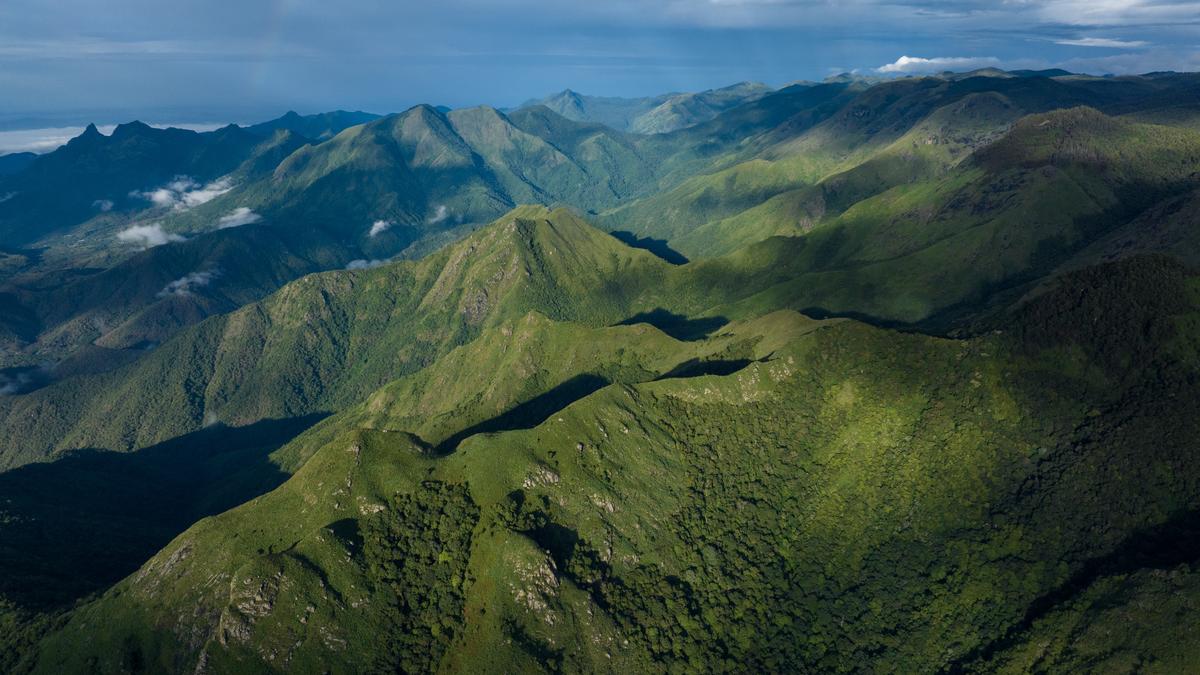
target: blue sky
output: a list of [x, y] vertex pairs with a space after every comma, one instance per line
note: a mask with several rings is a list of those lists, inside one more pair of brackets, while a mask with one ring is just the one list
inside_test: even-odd
[[390, 112], [421, 102], [461, 106], [483, 103], [505, 106], [568, 87], [592, 94], [633, 95], [708, 88], [747, 79], [777, 84], [850, 70], [900, 74], [991, 65], [1013, 68], [1059, 66], [1088, 73], [1132, 73], [1163, 69], [1200, 70], [1200, 2], [1161, 0], [890, 0], [617, 0], [581, 2], [566, 0], [443, 0], [439, 2], [294, 0], [105, 0], [5, 0], [0, 5], [0, 125], [58, 121], [64, 126], [86, 119], [109, 123], [136, 116], [156, 121], [250, 121], [294, 108], [304, 112], [343, 108]]

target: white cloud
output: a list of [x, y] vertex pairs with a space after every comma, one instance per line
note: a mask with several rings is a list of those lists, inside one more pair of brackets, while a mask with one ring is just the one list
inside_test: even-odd
[[33, 382], [32, 376], [26, 372], [19, 372], [14, 375], [10, 376], [0, 373], [0, 396], [5, 396], [14, 395], [22, 392], [27, 386]]
[[[42, 153], [49, 152], [65, 144], [73, 138], [81, 134], [86, 127], [51, 127], [0, 131], [0, 154], [20, 152], [29, 152]], [[99, 128], [102, 133], [110, 134], [116, 125], [106, 125]]]
[[[0, 154], [23, 152], [45, 153], [53, 151], [84, 132], [85, 126], [65, 126], [27, 129], [13, 129], [0, 131]], [[171, 127], [201, 132], [211, 131], [223, 126], [227, 123], [205, 123], [153, 123], [149, 125], [159, 129]], [[98, 130], [104, 135], [110, 135], [115, 128], [114, 124], [98, 125]], [[0, 57], [4, 52], [3, 45], [0, 43]]]
[[146, 199], [152, 202], [157, 207], [181, 210], [203, 204], [231, 190], [233, 186], [229, 178], [222, 178], [207, 184], [203, 186], [188, 176], [177, 176], [171, 181], [157, 189], [146, 191], [134, 191], [130, 193], [131, 197]]
[[218, 229], [223, 229], [241, 226], [255, 223], [261, 221], [262, 217], [247, 207], [239, 207], [226, 215], [221, 217], [218, 222]]
[[447, 207], [444, 205], [438, 205], [433, 216], [430, 217], [427, 221], [428, 224], [436, 224], [446, 220], [449, 214]]
[[54, 365], [47, 363], [32, 367], [13, 369], [8, 372], [0, 372], [0, 396], [5, 396], [25, 393], [37, 387], [50, 381], [53, 375]]
[[992, 57], [936, 57], [932, 58], [912, 57], [906, 55], [901, 57], [894, 62], [878, 67], [877, 72], [887, 74], [917, 74], [934, 73], [949, 70], [970, 70], [988, 67], [995, 67], [1000, 63], [999, 59]]
[[212, 182], [200, 188], [182, 192], [181, 196], [184, 207], [193, 207], [207, 202], [231, 190], [233, 185], [226, 177]]
[[391, 228], [394, 222], [387, 220], [381, 220], [373, 221], [368, 234], [369, 237], [373, 238]]
[[114, 207], [114, 202], [106, 199], [100, 200], [95, 200], [92, 205], [94, 209], [95, 208], [102, 212], [107, 212], [111, 211]]
[[12, 378], [4, 378], [0, 383], [0, 396], [5, 396], [17, 394], [29, 382], [30, 378], [26, 375], [22, 373]]
[[1087, 38], [1056, 40], [1057, 44], [1073, 46], [1107, 48], [1138, 48], [1148, 46], [1149, 43], [1142, 41], [1128, 41], [1115, 39], [1088, 37]]
[[167, 284], [156, 296], [160, 298], [175, 296], [187, 296], [192, 294], [193, 290], [208, 285], [216, 278], [220, 276], [220, 270], [210, 270], [190, 273]]
[[347, 270], [361, 270], [370, 269], [384, 265], [391, 261], [375, 259], [369, 260], [361, 259], [357, 259], [349, 262], [346, 267]]
[[16, 192], [8, 192], [0, 196], [0, 203], [6, 202], [14, 197], [19, 193]]
[[139, 196], [152, 202], [157, 206], [162, 207], [170, 207], [177, 203], [176, 194], [166, 188], [152, 191], [137, 193], [131, 193], [131, 196]]
[[186, 238], [178, 234], [165, 232], [160, 222], [147, 225], [135, 225], [119, 232], [116, 236], [119, 241], [134, 244], [146, 249], [171, 243], [186, 241]]

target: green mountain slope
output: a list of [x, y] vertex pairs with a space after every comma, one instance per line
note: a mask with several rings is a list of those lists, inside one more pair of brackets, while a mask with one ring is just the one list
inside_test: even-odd
[[215, 420], [236, 424], [322, 411], [352, 401], [400, 375], [418, 369], [449, 348], [473, 338], [485, 327], [535, 310], [557, 319], [609, 325], [663, 302], [661, 283], [669, 265], [648, 253], [629, 248], [564, 211], [529, 208], [518, 211], [460, 243], [417, 262], [404, 262], [358, 273], [339, 272], [306, 277], [261, 302], [204, 322], [135, 362], [112, 372], [63, 380], [23, 396], [0, 399], [7, 429], [3, 464], [11, 466], [46, 457], [48, 452], [70, 448], [130, 449], [162, 441]]
[[[39, 670], [88, 667], [108, 673], [138, 662], [149, 668], [251, 671], [394, 668], [447, 671], [713, 669], [731, 668], [914, 671], [958, 668], [1025, 620], [1028, 609], [1153, 528], [1173, 528], [1172, 515], [1196, 510], [1200, 479], [1189, 461], [1197, 431], [1177, 417], [1196, 404], [1195, 331], [1197, 278], [1162, 258], [1138, 258], [1064, 279], [1058, 289], [1016, 311], [1013, 333], [958, 341], [895, 333], [848, 321], [821, 325], [787, 314], [766, 318], [768, 335], [790, 334], [735, 373], [608, 386], [548, 415], [536, 427], [469, 436], [448, 455], [433, 454], [404, 427], [361, 428], [372, 404], [323, 428], [320, 449], [279, 489], [227, 514], [200, 522], [96, 603], [84, 607], [40, 649]], [[1098, 335], [1090, 327], [1098, 314], [1115, 330]]]
[[1196, 647], [1200, 642], [1194, 615], [1199, 590], [1193, 562], [1171, 569], [1152, 568], [1117, 574], [1098, 580], [1082, 594], [1065, 602], [1019, 636], [1014, 645], [983, 661], [974, 669], [978, 672], [1021, 673], [1033, 671], [1077, 672], [1121, 672], [1174, 673], [1187, 672], [1200, 657]]
[[654, 108], [634, 119], [628, 128], [630, 132], [645, 134], [666, 133], [698, 124], [714, 118], [724, 111], [755, 100], [771, 92], [772, 88], [764, 84], [752, 82], [744, 82], [727, 87], [695, 93], [679, 94], [670, 97]]
[[[537, 106], [506, 115], [484, 108], [446, 113], [424, 106], [353, 129], [314, 148], [286, 129], [266, 141], [235, 127], [205, 135], [126, 124], [114, 140], [89, 132], [71, 146], [41, 159], [5, 194], [24, 195], [11, 212], [30, 221], [63, 223], [36, 241], [43, 251], [9, 249], [2, 263], [15, 317], [0, 326], [6, 345], [5, 367], [62, 361], [99, 339], [102, 346], [154, 343], [202, 317], [263, 296], [300, 273], [423, 254], [501, 215], [517, 203], [564, 204], [603, 215], [606, 228], [627, 231], [626, 241], [655, 240], [690, 257], [721, 255], [774, 235], [797, 235], [828, 222], [862, 199], [918, 181], [928, 182], [959, 166], [966, 154], [993, 139], [1022, 113], [1084, 103], [1136, 119], [1139, 111], [1179, 105], [1178, 96], [1194, 84], [1184, 76], [1160, 78], [977, 77], [919, 78], [873, 84], [862, 80], [790, 87], [764, 95], [757, 86], [741, 86], [709, 93], [756, 92], [754, 98], [687, 129], [645, 137], [627, 136], [595, 124], [573, 122]], [[212, 257], [191, 267], [157, 264], [161, 258], [198, 259], [193, 253], [131, 257], [137, 248], [117, 238], [131, 228], [160, 228], [164, 239], [197, 238], [239, 217], [276, 230], [260, 235], [286, 260], [266, 276], [241, 265], [256, 249]], [[184, 171], [200, 184], [223, 175], [229, 180], [190, 208], [154, 208], [144, 195]], [[159, 304], [157, 294], [171, 282], [216, 269], [223, 274], [218, 298]], [[120, 279], [147, 279], [146, 285], [108, 305], [81, 304], [97, 267]], [[361, 118], [335, 114], [308, 120], [332, 128]], [[222, 251], [252, 237], [216, 237]], [[59, 197], [60, 183], [80, 192], [67, 200]], [[99, 177], [86, 173], [101, 165], [117, 168]], [[125, 263], [150, 265], [151, 269], [115, 269]]]
[[[175, 204], [154, 207], [144, 196], [132, 197], [132, 211], [122, 212], [115, 202], [104, 212], [89, 204], [88, 220], [40, 240], [41, 248], [17, 249], [12, 266], [0, 281], [0, 293], [11, 300], [14, 314], [28, 319], [7, 325], [15, 335], [0, 359], [4, 366], [59, 362], [81, 356], [92, 344], [117, 349], [161, 341], [178, 329], [217, 311], [227, 311], [262, 296], [303, 273], [344, 265], [362, 252], [342, 249], [319, 233], [302, 239], [284, 232], [242, 228], [219, 231], [213, 236], [176, 235], [170, 245], [146, 248], [121, 240], [121, 233], [141, 229], [168, 237], [163, 221], [188, 220], [193, 214]], [[189, 179], [173, 179], [192, 191], [222, 190], [268, 171], [307, 141], [284, 130], [265, 140], [256, 139], [247, 156], [218, 182], [204, 187]], [[99, 147], [94, 162], [111, 163], [112, 147]], [[63, 177], [60, 172], [47, 169], [45, 187]], [[218, 214], [202, 224], [208, 229], [220, 221]], [[118, 361], [133, 354], [115, 355]]]
[[583, 95], [568, 89], [542, 99], [526, 101], [516, 109], [519, 110], [542, 106], [567, 119], [574, 121], [601, 124], [620, 131], [628, 130], [638, 117], [652, 110], [670, 98], [673, 94], [639, 98], [604, 97]]
[[[561, 212], [562, 227], [535, 226], [541, 237], [516, 242], [491, 227], [486, 237], [500, 236], [500, 251], [518, 250], [507, 271], [495, 270], [496, 279], [515, 279], [519, 258], [534, 273], [513, 297], [531, 298], [519, 308], [604, 326], [657, 308], [685, 316], [747, 316], [777, 308], [867, 317], [877, 321], [917, 322], [993, 301], [998, 293], [1034, 280], [1160, 200], [1196, 183], [1192, 168], [1200, 161], [1200, 138], [1190, 131], [1121, 121], [1084, 108], [1025, 118], [1004, 138], [978, 152], [956, 170], [929, 182], [908, 184], [855, 203], [834, 221], [802, 237], [771, 239], [729, 256], [678, 268], [624, 246]], [[173, 400], [162, 428], [131, 430], [140, 405], [162, 408], [167, 398], [154, 403], [121, 394], [123, 415], [73, 392], [74, 405], [60, 408], [61, 392], [80, 389], [71, 381], [8, 402], [6, 415], [30, 438], [57, 439], [23, 443], [21, 462], [85, 442], [119, 450], [151, 443], [196, 428], [209, 413], [237, 423], [328, 410], [329, 404], [350, 402], [408, 368], [423, 365], [446, 348], [474, 335], [474, 327], [504, 303], [494, 296], [504, 285], [485, 291], [457, 277], [434, 288], [434, 273], [482, 244], [470, 240], [416, 265], [387, 268], [409, 293], [368, 301], [342, 274], [326, 277], [332, 289], [317, 281], [303, 294], [294, 289], [273, 299], [265, 312], [256, 307], [228, 316], [134, 367], [143, 369], [140, 376], [113, 375], [116, 381], [139, 382], [161, 379], [180, 358], [207, 363], [197, 391], [186, 394], [188, 405]], [[266, 364], [264, 347], [281, 338], [284, 315], [328, 316], [320, 333], [309, 324], [311, 347], [290, 333], [279, 345], [281, 361], [301, 344], [319, 367], [274, 366], [266, 380], [212, 385], [209, 378], [220, 378], [220, 360], [172, 352], [176, 349], [225, 352]], [[397, 351], [377, 358], [358, 347], [353, 332], [365, 323], [379, 325], [381, 333]], [[426, 321], [429, 339], [411, 345], [414, 326], [397, 327], [399, 307], [409, 307]], [[222, 345], [219, 334], [231, 322], [255, 344], [253, 358], [241, 346]], [[455, 293], [458, 315], [420, 298]], [[484, 151], [500, 158], [520, 150], [511, 144]], [[601, 250], [629, 263], [601, 264], [596, 257]], [[79, 417], [79, 405], [104, 411], [101, 418]], [[345, 296], [350, 304], [327, 306], [326, 296]], [[361, 382], [353, 363], [372, 363]], [[495, 122], [494, 113], [464, 111]], [[347, 377], [358, 384], [337, 394]], [[542, 248], [560, 251], [557, 256], [536, 253]], [[299, 300], [299, 307], [289, 309], [286, 298]], [[84, 437], [69, 432], [71, 427], [88, 431]], [[97, 379], [96, 390], [111, 391]]]
[[546, 98], [528, 101], [519, 106], [517, 112], [541, 106], [565, 118], [574, 121], [601, 124], [616, 130], [642, 134], [654, 134], [671, 132], [711, 120], [724, 111], [755, 100], [772, 91], [772, 87], [756, 82], [743, 82], [731, 86], [691, 93], [673, 93], [650, 97], [634, 98], [602, 97], [583, 95], [568, 89]]
[[[881, 322], [918, 322], [990, 301], [998, 294], [1038, 278], [1096, 241], [1128, 228], [1145, 209], [1169, 203], [1194, 190], [1198, 176], [1194, 168], [1200, 160], [1200, 138], [1188, 130], [1124, 122], [1084, 108], [1024, 118], [1007, 136], [979, 151], [952, 172], [931, 181], [902, 185], [855, 203], [839, 216], [802, 237], [772, 238], [727, 257], [697, 264], [734, 265], [743, 271], [776, 269], [783, 283], [765, 292], [762, 302], [816, 312], [865, 316]], [[1180, 240], [1192, 239], [1180, 229]]]
[[638, 178], [649, 173], [643, 161], [620, 134], [596, 125], [572, 125], [562, 120], [538, 122], [535, 115], [523, 115], [527, 129], [492, 108], [480, 108], [443, 113], [425, 105], [349, 129], [327, 142], [298, 151], [279, 164], [272, 175], [239, 188], [193, 212], [198, 219], [244, 206], [277, 224], [303, 223], [382, 255], [392, 255], [415, 241], [461, 224], [489, 222], [519, 203], [568, 203], [585, 209], [604, 207], [646, 185]]
[[[861, 199], [908, 180], [936, 175], [960, 160], [964, 151], [988, 140], [1021, 109], [1079, 100], [1126, 101], [1135, 90], [1147, 97], [1141, 80], [1099, 93], [1043, 79], [975, 78], [961, 81], [919, 80], [868, 87], [861, 83], [788, 87], [727, 111], [712, 120], [674, 133], [641, 138], [626, 136], [597, 125], [572, 122], [538, 107], [506, 115], [484, 108], [443, 113], [425, 106], [359, 127], [318, 146], [308, 147], [300, 136], [284, 131], [259, 145], [228, 175], [229, 189], [191, 207], [125, 211], [115, 200], [111, 211], [96, 213], [97, 200], [88, 201], [87, 221], [45, 241], [48, 248], [36, 258], [10, 256], [14, 302], [41, 323], [31, 334], [27, 324], [5, 325], [6, 339], [16, 348], [3, 358], [11, 366], [62, 360], [97, 340], [103, 346], [125, 346], [161, 341], [183, 325], [270, 293], [282, 282], [307, 272], [428, 251], [502, 214], [516, 203], [568, 204], [593, 213], [645, 198], [609, 214], [607, 226], [666, 241], [690, 256], [725, 253], [775, 234], [798, 234]], [[253, 237], [239, 234], [216, 237], [224, 253], [201, 260], [191, 252], [130, 257], [131, 247], [117, 237], [131, 227], [161, 227], [162, 237], [202, 239], [190, 246], [208, 247], [203, 235], [240, 213], [273, 230]], [[107, 277], [148, 280], [145, 285], [106, 304], [75, 302], [95, 286], [92, 268], [107, 268]], [[171, 282], [220, 269], [222, 280], [192, 298], [163, 305], [157, 296]], [[285, 257], [270, 276], [242, 265], [257, 249], [231, 250], [251, 239], [267, 239]], [[198, 261], [190, 268], [157, 262], [166, 258]], [[109, 155], [123, 147], [100, 137]], [[139, 126], [135, 135], [159, 133]], [[231, 128], [221, 133], [253, 136]]]
[[[858, 82], [786, 89], [721, 116], [708, 124], [654, 141], [689, 145], [681, 140], [692, 132], [711, 141], [730, 135], [740, 140], [707, 157], [707, 165], [688, 162], [685, 176], [672, 186], [604, 214], [604, 224], [611, 229], [628, 230], [639, 236], [666, 240], [688, 257], [727, 253], [768, 235], [801, 233], [859, 200], [893, 187], [936, 177], [1003, 132], [1021, 115], [1083, 105], [1115, 113], [1158, 105], [1157, 98], [1190, 86], [1184, 77], [1165, 86], [1138, 77], [1116, 80], [975, 77], [963, 79], [914, 78], [868, 86]], [[684, 160], [691, 155], [685, 150], [676, 156]]]

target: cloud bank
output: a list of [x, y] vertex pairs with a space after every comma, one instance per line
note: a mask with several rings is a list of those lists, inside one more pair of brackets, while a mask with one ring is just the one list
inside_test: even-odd
[[369, 230], [368, 237], [373, 238], [391, 228], [393, 224], [393, 222], [389, 220], [384, 220], [380, 219], [373, 222]]
[[262, 220], [262, 217], [247, 207], [239, 207], [226, 215], [221, 217], [218, 222], [218, 229], [224, 229], [256, 223]]
[[[72, 126], [70, 127], [49, 127], [30, 129], [0, 130], [0, 154], [23, 152], [46, 153], [66, 144], [71, 139], [83, 133], [85, 127]], [[110, 135], [115, 126], [110, 124], [99, 127], [101, 133]]]
[[178, 234], [165, 232], [160, 222], [147, 225], [135, 225], [117, 233], [116, 237], [119, 241], [138, 245], [142, 250], [171, 243], [186, 241], [186, 238]]
[[346, 270], [361, 270], [370, 269], [384, 265], [390, 262], [390, 260], [386, 260], [374, 259], [370, 260], [362, 259], [357, 259], [349, 262], [346, 266]]
[[160, 298], [191, 296], [194, 290], [209, 285], [212, 281], [220, 276], [220, 270], [213, 269], [204, 271], [193, 272], [169, 283], [156, 295]]
[[156, 207], [182, 210], [203, 204], [231, 190], [233, 186], [229, 178], [222, 178], [204, 185], [199, 183], [187, 176], [176, 176], [173, 180], [159, 188], [147, 191], [134, 191], [130, 193], [131, 197], [146, 199], [153, 203]]
[[[21, 152], [48, 153], [64, 145], [72, 139], [82, 134], [85, 130], [85, 126], [64, 126], [60, 127], [44, 127], [25, 129], [8, 129], [0, 130], [0, 155], [10, 153]], [[223, 127], [227, 123], [184, 123], [149, 123], [153, 128], [179, 128], [201, 132], [210, 131]], [[110, 135], [115, 128], [116, 124], [97, 124], [99, 132], [104, 135]], [[3, 49], [0, 45], [0, 60], [3, 56]]]
[[932, 58], [912, 57], [905, 55], [893, 62], [876, 68], [876, 71], [882, 74], [924, 74], [940, 72], [948, 70], [970, 70], [997, 66], [1001, 63], [998, 58], [989, 56], [985, 57], [936, 57]]
[[50, 382], [53, 377], [54, 366], [48, 363], [37, 366], [11, 369], [7, 372], [0, 371], [0, 396], [15, 395], [25, 393]]
[[437, 224], [447, 219], [449, 212], [445, 205], [437, 205], [435, 212], [427, 221], [428, 224]]

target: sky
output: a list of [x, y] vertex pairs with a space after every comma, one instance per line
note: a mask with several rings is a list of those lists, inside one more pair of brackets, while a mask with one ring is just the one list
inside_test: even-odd
[[629, 96], [704, 89], [752, 79], [776, 85], [848, 71], [897, 75], [992, 66], [1007, 68], [1063, 67], [1076, 72], [1129, 74], [1156, 70], [1200, 70], [1200, 1], [1146, 0], [508, 0], [338, 0], [3, 0], [0, 4], [0, 130], [128, 121], [210, 123], [267, 119], [292, 108], [304, 113], [340, 108], [392, 113], [418, 103], [509, 106], [567, 88], [590, 94]]

